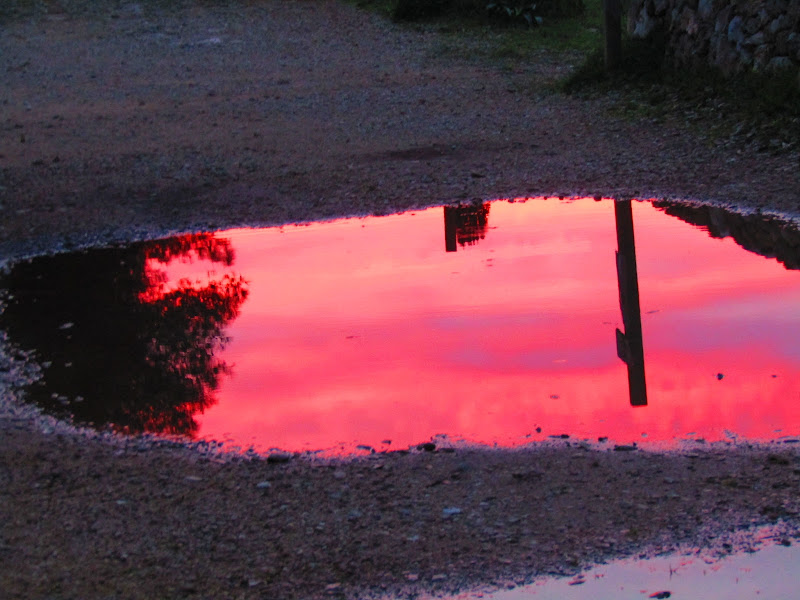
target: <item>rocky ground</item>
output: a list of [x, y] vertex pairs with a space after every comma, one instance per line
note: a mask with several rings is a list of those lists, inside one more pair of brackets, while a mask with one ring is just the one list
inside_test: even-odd
[[[744, 143], [709, 138], [677, 116], [659, 122], [611, 117], [617, 98], [576, 99], [552, 92], [552, 83], [570, 69], [575, 59], [544, 52], [510, 68], [489, 60], [480, 40], [455, 41], [433, 30], [395, 26], [341, 3], [325, 0], [184, 3], [175, 8], [149, 0], [77, 10], [52, 0], [35, 17], [7, 18], [0, 25], [0, 261], [68, 247], [217, 227], [280, 223], [354, 214], [380, 214], [420, 205], [510, 196], [573, 194], [687, 199], [797, 216], [800, 212], [800, 165], [797, 154], [768, 155]], [[222, 456], [208, 449], [80, 434], [19, 407], [17, 387], [31, 365], [0, 342], [0, 524], [0, 588], [8, 598], [276, 598], [353, 597], [516, 583], [546, 572], [569, 572], [602, 558], [694, 546], [730, 551], [740, 546], [724, 537], [747, 526], [781, 521], [787, 543], [799, 522], [800, 457], [794, 445], [695, 447], [669, 454], [622, 451], [567, 439], [541, 448], [512, 451], [470, 449], [400, 452], [329, 463], [299, 457], [286, 462]]]

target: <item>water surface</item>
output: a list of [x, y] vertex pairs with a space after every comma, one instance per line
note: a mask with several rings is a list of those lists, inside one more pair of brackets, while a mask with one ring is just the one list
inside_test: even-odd
[[624, 443], [673, 443], [676, 439], [763, 440], [800, 435], [800, 250], [800, 235], [790, 223], [665, 203], [533, 199], [427, 209], [414, 213], [262, 229], [230, 230], [40, 258], [12, 265], [0, 281], [6, 297], [0, 325], [19, 348], [33, 351], [43, 366], [43, 380], [28, 391], [28, 399], [54, 415], [125, 432], [146, 431], [215, 439], [255, 449], [351, 451], [358, 445], [379, 449], [402, 448], [435, 438], [511, 446], [559, 435]]
[[545, 578], [531, 585], [493, 592], [467, 592], [445, 600], [605, 600], [664, 598], [675, 600], [699, 599], [706, 600], [788, 600], [797, 596], [797, 586], [795, 574], [800, 566], [800, 550], [787, 539], [788, 546], [772, 543], [753, 553], [742, 552], [719, 559], [701, 555], [673, 555], [641, 560], [622, 560], [599, 566], [573, 577]]

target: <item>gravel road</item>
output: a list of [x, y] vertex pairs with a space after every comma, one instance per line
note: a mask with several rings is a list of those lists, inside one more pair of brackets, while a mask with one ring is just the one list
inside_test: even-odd
[[[226, 226], [275, 224], [357, 214], [380, 214], [444, 202], [532, 195], [588, 195], [684, 199], [800, 216], [800, 165], [797, 154], [770, 155], [745, 144], [710, 139], [679, 117], [660, 122], [612, 117], [617, 98], [576, 99], [553, 92], [552, 84], [575, 64], [575, 59], [542, 52], [511, 68], [489, 59], [483, 42], [393, 24], [331, 0], [200, 2], [166, 8], [154, 1], [106, 4], [84, 11], [50, 0], [45, 14], [0, 22], [0, 263], [36, 252]], [[17, 386], [33, 366], [0, 338], [0, 588], [6, 598], [288, 598], [358, 597], [517, 584], [548, 572], [570, 573], [591, 562], [618, 556], [699, 547], [722, 553], [748, 546], [743, 527], [777, 522], [786, 541], [797, 537], [800, 458], [795, 445], [696, 446], [671, 453], [628, 452], [569, 439], [526, 450], [442, 449], [376, 454], [349, 461], [224, 456], [212, 449], [78, 432], [21, 408]]]

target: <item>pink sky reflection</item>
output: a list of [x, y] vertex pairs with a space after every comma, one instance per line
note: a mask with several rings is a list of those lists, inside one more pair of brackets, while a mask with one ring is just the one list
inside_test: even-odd
[[[250, 294], [237, 320], [225, 331], [231, 338], [223, 357], [234, 369], [217, 390], [218, 403], [197, 417], [201, 435], [259, 449], [312, 450], [364, 445], [403, 448], [443, 433], [457, 439], [510, 446], [563, 433], [581, 437], [608, 436], [619, 443], [671, 440], [692, 433], [710, 440], [724, 439], [726, 430], [746, 438], [772, 438], [800, 433], [800, 347], [800, 273], [738, 247], [732, 239], [721, 240], [654, 209], [649, 203], [633, 203], [649, 406], [636, 408], [629, 406], [626, 367], [616, 356], [615, 328], [622, 328], [614, 256], [616, 245], [614, 211], [611, 201], [535, 199], [525, 202], [493, 202], [484, 240], [446, 253], [442, 207], [400, 215], [258, 230], [233, 230], [216, 234], [230, 240], [237, 256], [232, 269], [247, 278]], [[200, 264], [169, 266], [171, 279], [204, 272]]]

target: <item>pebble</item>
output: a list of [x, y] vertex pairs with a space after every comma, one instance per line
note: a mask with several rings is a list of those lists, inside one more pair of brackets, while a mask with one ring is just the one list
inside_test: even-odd
[[290, 454], [282, 453], [271, 453], [267, 458], [267, 462], [273, 464], [281, 464], [286, 463], [290, 461], [292, 457]]
[[267, 489], [271, 488], [271, 483], [268, 481], [261, 481], [255, 486], [259, 489]]

